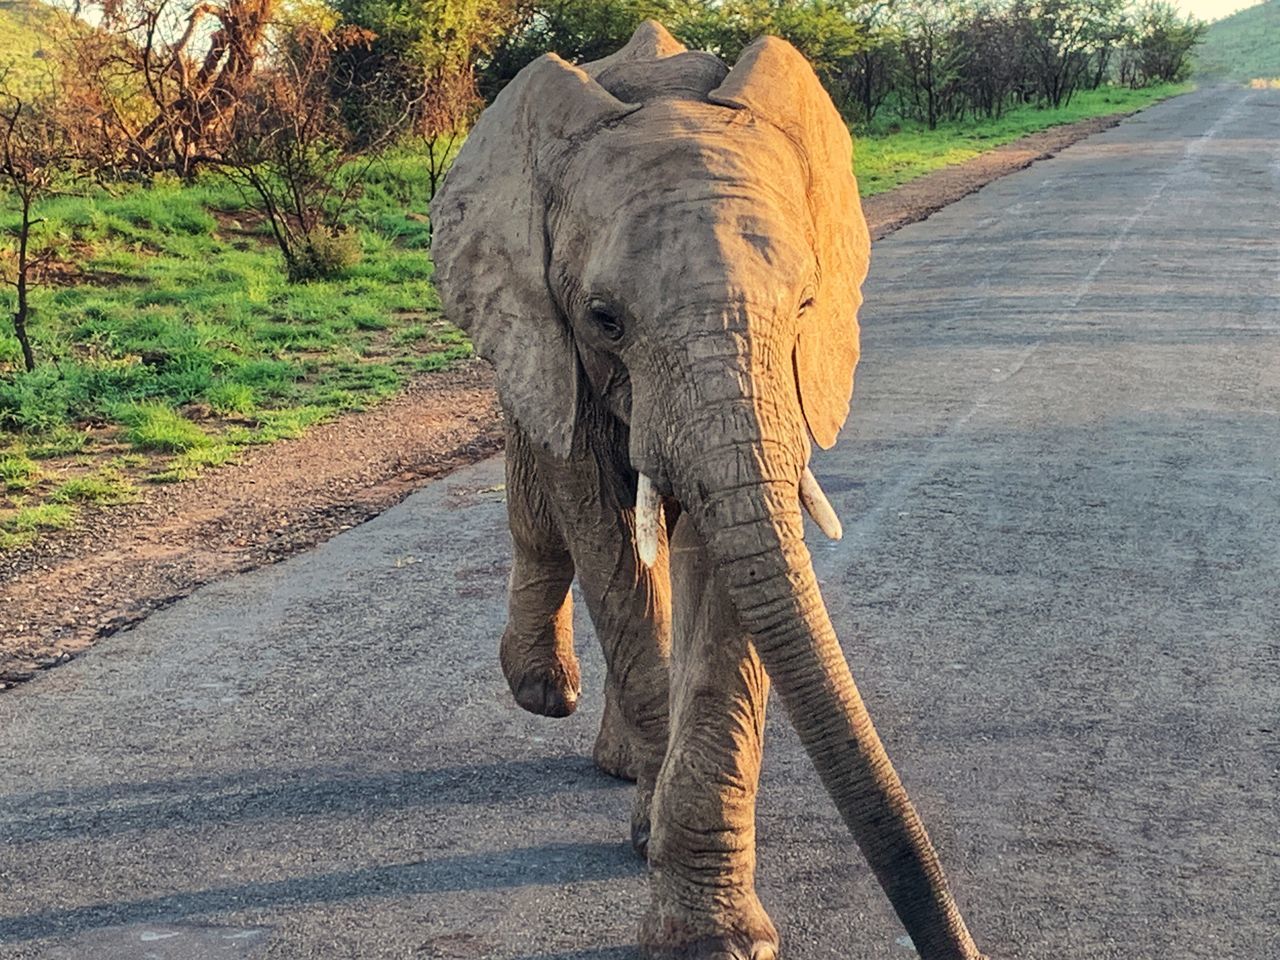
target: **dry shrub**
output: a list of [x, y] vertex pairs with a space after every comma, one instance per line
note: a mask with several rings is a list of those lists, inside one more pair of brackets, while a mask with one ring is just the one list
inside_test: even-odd
[[82, 7], [86, 21], [68, 21], [56, 45], [66, 83], [75, 87], [75, 98], [82, 106], [80, 123], [95, 130], [104, 156], [117, 168], [146, 171], [171, 170], [187, 178], [210, 146], [226, 134], [253, 83], [278, 6], [278, 0], [98, 0]]
[[[372, 37], [362, 29], [308, 21], [281, 30], [267, 66], [261, 69], [217, 149], [207, 157], [233, 180], [266, 216], [291, 280], [304, 281], [335, 275], [359, 259], [359, 240], [345, 225], [346, 214], [362, 189], [364, 177], [379, 150], [410, 125], [416, 100], [402, 88], [394, 94], [380, 81], [370, 89], [361, 85], [359, 77], [344, 68], [352, 50], [368, 46]], [[371, 103], [362, 128], [354, 131], [343, 113], [362, 98]]]

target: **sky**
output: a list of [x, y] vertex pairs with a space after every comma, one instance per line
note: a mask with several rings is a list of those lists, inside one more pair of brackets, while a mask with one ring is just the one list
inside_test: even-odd
[[1259, 0], [1175, 0], [1178, 7], [1185, 13], [1191, 14], [1203, 20], [1215, 20], [1220, 19], [1238, 10], [1258, 4]]

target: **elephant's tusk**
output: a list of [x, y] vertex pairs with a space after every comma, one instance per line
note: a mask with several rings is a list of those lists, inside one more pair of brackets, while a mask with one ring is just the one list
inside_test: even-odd
[[800, 480], [799, 491], [800, 500], [805, 510], [827, 537], [838, 542], [842, 536], [842, 525], [830, 503], [810, 469], [806, 467]]
[[639, 558], [646, 567], [653, 567], [657, 559], [659, 539], [659, 529], [662, 524], [662, 508], [660, 496], [651, 479], [641, 472], [638, 476], [635, 519], [635, 538]]

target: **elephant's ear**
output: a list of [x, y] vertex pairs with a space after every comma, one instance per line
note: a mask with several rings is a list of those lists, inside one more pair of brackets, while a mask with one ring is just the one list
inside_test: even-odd
[[795, 358], [797, 380], [804, 416], [815, 441], [823, 448], [831, 448], [848, 413], [859, 349], [857, 310], [861, 302], [860, 286], [866, 275], [871, 247], [852, 167], [852, 144], [848, 129], [809, 64], [795, 48], [780, 39], [765, 36], [747, 47], [724, 81], [708, 98], [713, 102], [746, 110], [778, 127], [796, 144], [808, 166], [812, 238], [819, 274], [812, 304], [802, 314]]
[[435, 283], [447, 316], [469, 334], [477, 351], [496, 367], [499, 395], [506, 412], [540, 445], [564, 456], [569, 450], [573, 434], [577, 387], [577, 361], [570, 334], [547, 285], [546, 198], [561, 162], [577, 142], [604, 124], [637, 109], [616, 99], [578, 68], [547, 54], [524, 68], [499, 95], [473, 128], [431, 205]]

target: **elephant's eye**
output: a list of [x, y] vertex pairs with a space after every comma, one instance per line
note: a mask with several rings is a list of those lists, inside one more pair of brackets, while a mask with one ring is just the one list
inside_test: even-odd
[[623, 336], [623, 325], [621, 319], [609, 308], [600, 304], [592, 304], [588, 311], [588, 319], [608, 340], [617, 341]]
[[809, 297], [801, 303], [798, 313], [802, 315], [812, 308], [814, 305], [814, 297]]

